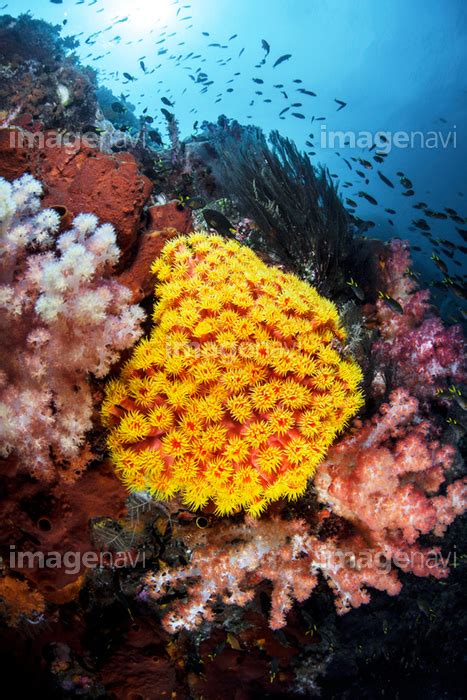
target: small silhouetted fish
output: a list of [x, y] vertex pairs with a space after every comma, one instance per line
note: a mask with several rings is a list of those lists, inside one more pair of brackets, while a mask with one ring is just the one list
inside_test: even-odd
[[423, 219], [419, 219], [417, 220], [412, 220], [413, 225], [417, 228], [423, 231], [431, 231], [430, 227], [427, 222]]
[[401, 315], [405, 314], [403, 308], [399, 302], [392, 297], [383, 292], [380, 291], [378, 296], [393, 312]]
[[413, 244], [412, 248], [414, 251], [421, 252], [422, 250], [422, 248], [418, 246], [414, 245]]
[[265, 50], [266, 54], [267, 57], [270, 51], [270, 47], [269, 43], [265, 40], [263, 39], [261, 43], [262, 44], [262, 48]]
[[140, 62], [140, 66], [144, 73], [146, 73], [146, 68], [144, 63], [145, 62], [141, 60]]
[[234, 238], [235, 229], [227, 218], [220, 212], [216, 210], [208, 209], [203, 209], [203, 215], [205, 220], [209, 227], [214, 229], [222, 235]]
[[424, 210], [427, 206], [427, 204], [423, 202], [416, 203], [418, 204], [413, 205], [413, 208], [421, 210]]
[[288, 60], [292, 57], [292, 54], [284, 54], [277, 59], [273, 65], [273, 68]]
[[412, 189], [413, 187], [412, 183], [408, 178], [403, 175], [401, 176], [400, 177], [400, 182], [404, 188], [408, 189]]
[[451, 250], [455, 250], [457, 246], [451, 241], [446, 239], [441, 239], [441, 243], [445, 246]]
[[372, 169], [373, 167], [371, 163], [361, 158], [358, 159], [361, 165], [366, 169]]
[[293, 112], [292, 115], [293, 116], [300, 119], [305, 119], [305, 116], [302, 114], [297, 112]]
[[364, 198], [370, 203], [374, 205], [377, 205], [377, 200], [367, 193], [363, 191], [360, 191], [358, 194], [359, 197]]
[[365, 297], [364, 291], [361, 288], [355, 281], [353, 278], [349, 278], [351, 279], [346, 283], [351, 287], [353, 293], [354, 293], [355, 297], [361, 301], [363, 301]]
[[434, 254], [432, 254], [431, 258], [435, 264], [443, 273], [447, 275], [448, 273], [448, 268], [444, 261], [438, 256]]
[[467, 299], [467, 290], [465, 286], [460, 285], [455, 282], [453, 282], [451, 286], [453, 293], [460, 298], [464, 300]]
[[431, 287], [435, 287], [433, 288], [439, 289], [444, 291], [446, 289], [446, 285], [441, 281], [433, 281], [429, 283], [430, 288]]
[[126, 72], [124, 72], [123, 75], [128, 81], [134, 81], [137, 79], [130, 74]]
[[124, 114], [122, 113], [126, 112], [126, 109], [121, 103], [117, 102], [115, 102], [111, 104], [111, 107], [114, 112], [117, 113]]
[[413, 189], [410, 189], [403, 192], [402, 195], [407, 197], [412, 196], [416, 193], [414, 191]]
[[388, 213], [392, 214], [396, 214], [396, 211], [395, 210], [390, 208], [386, 208], [385, 211]]
[[382, 172], [378, 170], [377, 172], [381, 180], [388, 186], [392, 188], [394, 188], [394, 186], [393, 184]]
[[380, 164], [384, 162], [384, 158], [379, 155], [375, 155], [373, 158], [376, 162], [380, 163]]
[[343, 158], [343, 160], [349, 168], [351, 170], [352, 170], [352, 166], [349, 161], [345, 158]]
[[302, 88], [298, 88], [297, 91], [303, 94], [310, 96], [317, 96], [315, 95], [317, 94], [312, 91]]
[[291, 108], [289, 106], [285, 108], [279, 113], [279, 116], [281, 116]]
[[338, 111], [339, 111], [344, 108], [347, 104], [346, 102], [339, 100], [335, 98], [334, 101], [338, 104], [340, 105], [337, 110]]
[[438, 212], [428, 209], [427, 208], [424, 212], [425, 215], [431, 218], [439, 219], [443, 219], [443, 220], [447, 219], [447, 215], [443, 212]]
[[463, 240], [467, 242], [467, 230], [456, 227], [456, 230], [462, 238]]
[[351, 206], [353, 207], [357, 207], [357, 203], [353, 200], [349, 198], [346, 198], [346, 202]]
[[164, 97], [161, 98], [161, 100], [164, 104], [168, 106], [173, 107], [174, 105], [169, 99], [164, 96]]
[[[454, 399], [459, 406], [463, 411], [467, 411], [467, 397], [463, 394], [462, 389], [459, 389], [456, 385], [452, 384], [448, 390], [441, 390], [435, 393], [439, 396], [441, 394], [442, 398], [447, 398]], [[452, 280], [449, 280], [450, 284], [453, 284]], [[465, 296], [462, 298], [466, 298]]]
[[263, 84], [264, 82], [265, 81], [259, 78], [253, 78], [252, 81], [258, 84]]

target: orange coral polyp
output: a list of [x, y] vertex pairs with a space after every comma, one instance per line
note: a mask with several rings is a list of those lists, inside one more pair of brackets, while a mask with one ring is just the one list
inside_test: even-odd
[[219, 236], [197, 233], [169, 241], [151, 269], [158, 278], [154, 311], [155, 326], [149, 338], [140, 341], [118, 380], [109, 381], [101, 414], [110, 431], [108, 443], [118, 473], [130, 490], [146, 489], [159, 498], [168, 498], [179, 492], [185, 505], [194, 510], [212, 502], [220, 516], [243, 510], [258, 518], [270, 502], [285, 497], [294, 500], [300, 496], [332, 441], [364, 401], [358, 387], [362, 377], [357, 363], [341, 357], [337, 349], [346, 338], [335, 306], [308, 284], [261, 261], [253, 251], [231, 240], [227, 241]]

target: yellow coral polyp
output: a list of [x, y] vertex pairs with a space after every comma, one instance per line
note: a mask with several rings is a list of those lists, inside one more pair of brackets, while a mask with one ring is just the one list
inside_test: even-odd
[[189, 437], [184, 432], [178, 429], [174, 429], [165, 435], [162, 439], [163, 450], [166, 455], [177, 457], [183, 456], [190, 451]]
[[260, 470], [266, 474], [272, 474], [278, 470], [283, 460], [283, 452], [279, 447], [272, 445], [262, 449], [258, 455], [257, 462]]
[[[247, 419], [251, 417], [253, 413], [253, 409], [249, 397], [243, 393], [241, 394], [230, 397], [227, 402], [227, 408], [234, 419], [240, 423], [244, 423]], [[235, 386], [231, 389], [234, 390]]]
[[295, 422], [294, 414], [290, 410], [286, 409], [281, 406], [275, 409], [269, 416], [269, 422], [271, 426], [272, 432], [279, 436], [285, 436], [293, 426]]
[[265, 421], [252, 421], [244, 430], [244, 436], [248, 444], [255, 448], [259, 447], [263, 444], [266, 443], [271, 435], [271, 426]]
[[149, 435], [151, 427], [146, 416], [135, 409], [134, 411], [127, 412], [125, 416], [123, 416], [116, 430], [116, 434], [126, 443], [136, 443]]
[[283, 497], [293, 500], [299, 497], [337, 434], [364, 402], [358, 387], [363, 376], [356, 362], [339, 354], [345, 337], [335, 305], [298, 277], [266, 265], [249, 248], [216, 235], [197, 233], [169, 241], [151, 268], [157, 279], [151, 336], [140, 341], [117, 379], [109, 380], [102, 408], [103, 421], [110, 430], [107, 441], [118, 475], [130, 490], [145, 489], [156, 498], [168, 498], [178, 493], [186, 507], [197, 510], [212, 502], [218, 515], [228, 515], [243, 510], [258, 518], [271, 502]]

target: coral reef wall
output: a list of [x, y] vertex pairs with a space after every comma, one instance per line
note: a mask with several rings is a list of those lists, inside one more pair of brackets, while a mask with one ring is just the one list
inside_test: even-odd
[[95, 71], [78, 63], [75, 40], [61, 38], [59, 30], [29, 16], [0, 18], [0, 521], [0, 595], [2, 679], [14, 678], [16, 694], [111, 699], [307, 697], [462, 697], [459, 679], [464, 625], [466, 483], [465, 479], [466, 387], [465, 342], [460, 326], [446, 325], [412, 268], [407, 243], [395, 239], [386, 243], [360, 235], [369, 228], [345, 206], [334, 181], [277, 132], [270, 136], [222, 116], [182, 139], [175, 114], [165, 109], [167, 138], [123, 96], [98, 87]]

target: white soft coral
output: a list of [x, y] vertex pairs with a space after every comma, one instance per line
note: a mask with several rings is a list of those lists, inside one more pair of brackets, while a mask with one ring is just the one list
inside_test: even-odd
[[0, 386], [0, 439], [3, 456], [15, 451], [24, 464], [39, 478], [53, 478], [55, 464], [72, 461], [76, 468], [84, 461], [85, 434], [92, 426], [93, 401], [88, 379], [91, 374], [97, 377], [105, 376], [121, 351], [131, 346], [141, 335], [140, 324], [145, 314], [139, 306], [130, 305], [130, 292], [108, 276], [119, 255], [114, 229], [108, 224], [100, 225], [93, 214], [80, 214], [74, 221], [70, 231], [59, 234], [59, 218], [54, 210], [40, 210], [41, 184], [27, 174], [11, 184], [0, 178], [0, 320], [2, 372]]

